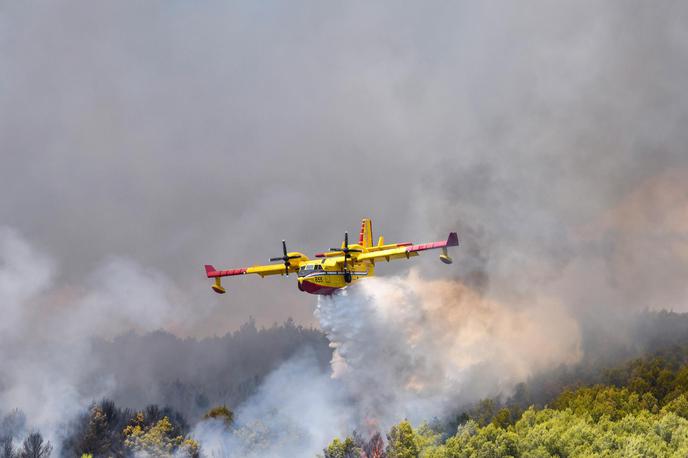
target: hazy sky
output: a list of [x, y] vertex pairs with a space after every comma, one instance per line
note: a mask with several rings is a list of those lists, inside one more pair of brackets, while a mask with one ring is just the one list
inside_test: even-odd
[[[546, 284], [575, 299], [593, 274], [641, 305], [681, 308], [686, 298], [685, 275], [688, 271], [688, 150], [688, 5], [684, 2], [392, 2], [372, 4], [368, 2], [82, 1], [0, 1], [0, 223], [13, 229], [58, 266], [52, 294], [98, 287], [90, 273], [113, 258], [126, 260], [169, 279], [186, 303], [205, 317], [189, 331], [198, 334], [224, 333], [254, 315], [262, 325], [290, 317], [311, 324], [314, 298], [297, 292], [295, 278], [240, 278], [227, 280], [228, 295], [214, 296], [203, 273], [205, 262], [225, 269], [260, 263], [280, 253], [283, 237], [291, 250], [311, 254], [338, 243], [345, 229], [356, 234], [360, 218], [368, 215], [389, 240], [417, 242], [442, 239], [452, 229], [459, 229], [463, 245], [456, 253], [456, 263], [448, 268], [431, 255], [416, 263], [429, 275], [461, 278], [499, 294]], [[377, 272], [391, 274], [409, 266], [382, 266]], [[622, 300], [606, 293], [594, 299]]]

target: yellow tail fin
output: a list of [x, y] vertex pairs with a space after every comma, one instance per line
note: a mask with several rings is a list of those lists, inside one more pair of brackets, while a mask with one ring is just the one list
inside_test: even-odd
[[364, 247], [368, 248], [373, 246], [372, 239], [373, 241], [372, 230], [372, 223], [369, 218], [362, 219], [360, 235], [359, 240], [359, 244]]

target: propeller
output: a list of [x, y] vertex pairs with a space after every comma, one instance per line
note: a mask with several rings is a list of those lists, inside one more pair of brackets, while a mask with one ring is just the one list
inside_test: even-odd
[[348, 261], [351, 257], [350, 253], [357, 252], [362, 252], [362, 249], [350, 249], [348, 241], [348, 232], [345, 232], [344, 243], [344, 248], [330, 248], [330, 251], [343, 252], [345, 260], [344, 265], [344, 271], [345, 279], [347, 283], [351, 281], [347, 266], [348, 265]]
[[285, 268], [285, 273], [288, 277], [289, 272], [290, 262], [288, 262], [292, 259], [297, 259], [301, 257], [300, 255], [293, 255], [289, 256], [288, 254], [285, 240], [282, 240], [283, 256], [270, 258], [270, 262], [283, 261]]

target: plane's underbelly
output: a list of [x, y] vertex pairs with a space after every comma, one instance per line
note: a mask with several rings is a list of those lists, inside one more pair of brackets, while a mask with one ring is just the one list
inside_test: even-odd
[[[342, 288], [350, 284], [345, 281], [345, 276], [343, 271], [324, 271], [308, 275], [299, 278], [299, 289], [312, 294], [327, 295], [334, 293], [338, 289]], [[369, 276], [369, 272], [363, 269], [350, 272], [352, 283], [360, 279]]]

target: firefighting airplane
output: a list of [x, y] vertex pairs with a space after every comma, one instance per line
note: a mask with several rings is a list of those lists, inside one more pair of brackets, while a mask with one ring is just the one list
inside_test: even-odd
[[226, 292], [220, 281], [222, 277], [250, 274], [257, 274], [263, 277], [271, 275], [289, 275], [289, 273], [297, 273], [298, 289], [311, 294], [329, 295], [355, 281], [364, 278], [374, 276], [375, 261], [410, 258], [419, 255], [419, 252], [432, 249], [443, 249], [439, 259], [446, 264], [452, 264], [446, 248], [459, 245], [457, 233], [451, 231], [447, 240], [415, 245], [411, 243], [401, 243], [385, 244], [383, 236], [379, 237], [377, 245], [373, 245], [372, 226], [371, 219], [362, 219], [359, 243], [349, 245], [348, 235], [345, 231], [344, 241], [339, 248], [331, 248], [329, 252], [318, 253], [314, 256], [319, 259], [312, 260], [298, 252], [287, 252], [286, 241], [282, 240], [283, 256], [270, 258], [270, 262], [282, 261], [278, 264], [258, 265], [250, 267], [225, 270], [217, 270], [213, 265], [205, 265], [207, 277], [215, 279], [211, 287], [217, 293], [222, 294]]

